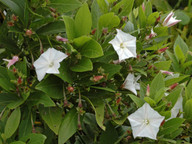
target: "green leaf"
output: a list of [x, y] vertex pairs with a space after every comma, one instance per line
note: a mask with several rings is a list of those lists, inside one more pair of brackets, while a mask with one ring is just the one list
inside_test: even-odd
[[59, 74], [55, 74], [56, 76], [60, 78], [64, 81], [70, 83], [74, 82], [73, 81], [73, 79], [72, 74], [73, 74], [71, 70], [68, 68], [70, 67], [69, 63], [66, 62], [68, 61], [64, 61], [60, 63], [60, 68], [59, 69], [60, 73]]
[[178, 44], [179, 46], [182, 51], [184, 56], [186, 55], [189, 49], [187, 45], [184, 41], [180, 36], [179, 34], [177, 38], [175, 41], [174, 46], [174, 50], [177, 46]]
[[63, 97], [63, 84], [62, 80], [55, 76], [52, 75], [47, 78], [43, 80], [39, 83], [37, 84], [35, 88], [38, 90], [42, 91], [48, 95], [48, 96], [52, 98], [59, 99]]
[[151, 1], [147, 1], [149, 2], [146, 2], [145, 7], [145, 14], [147, 17], [152, 14], [152, 6]]
[[178, 61], [182, 62], [181, 63], [182, 65], [185, 61], [186, 57], [185, 58], [184, 54], [178, 44], [174, 49], [174, 53]]
[[72, 109], [68, 112], [67, 113], [64, 117], [64, 118], [59, 129], [58, 142], [58, 144], [63, 144], [77, 131], [78, 119], [78, 114], [75, 108]]
[[32, 133], [21, 139], [21, 140], [26, 142], [28, 144], [44, 144], [47, 137], [45, 135], [38, 133], [40, 134], [34, 133]]
[[23, 75], [27, 76], [27, 60], [25, 56], [23, 59], [23, 61], [17, 62], [15, 67], [16, 67], [18, 71], [22, 73]]
[[129, 14], [132, 10], [134, 2], [134, 0], [122, 0], [122, 1], [118, 3], [120, 4], [116, 6], [119, 8], [115, 8], [119, 10], [121, 7], [122, 10], [119, 15], [120, 17], [124, 16], [128, 16]]
[[110, 144], [114, 144], [118, 139], [118, 134], [115, 128], [111, 123], [109, 120], [106, 125], [106, 131], [104, 131], [102, 132], [99, 140], [99, 144], [105, 144], [109, 143]]
[[85, 3], [78, 11], [75, 17], [75, 27], [76, 33], [78, 38], [79, 37], [83, 35], [88, 35], [90, 33], [92, 25], [92, 22], [91, 13], [90, 13], [88, 5]]
[[99, 99], [95, 99], [93, 100], [92, 101], [92, 102], [95, 108], [95, 112], [96, 118], [97, 123], [101, 129], [105, 130], [107, 128], [103, 125], [104, 117], [104, 109], [105, 105], [103, 101], [104, 100]]
[[100, 10], [99, 6], [97, 2], [97, 0], [94, 0], [91, 6], [91, 10], [92, 20], [92, 27], [94, 28], [98, 28], [98, 24], [99, 18], [102, 14], [102, 12]]
[[170, 134], [178, 129], [185, 120], [182, 118], [174, 118], [170, 120], [168, 120], [168, 121], [164, 123], [162, 130], [160, 131], [158, 135], [161, 135], [159, 136], [164, 135]]
[[60, 108], [54, 107], [47, 107], [49, 108], [40, 107], [39, 112], [40, 110], [40, 114], [42, 118], [52, 131], [57, 135], [58, 135], [59, 128], [62, 120], [62, 110]]
[[161, 73], [158, 73], [152, 81], [150, 87], [150, 97], [153, 99], [155, 96], [156, 92], [157, 92], [161, 89], [165, 87], [165, 84], [164, 79]]
[[114, 15], [114, 13], [112, 12], [108, 13], [107, 13], [101, 16], [100, 15], [99, 22], [99, 30], [102, 30], [104, 28], [108, 28], [110, 30], [115, 27], [116, 27], [120, 24], [120, 20], [118, 16]]
[[92, 39], [91, 40], [84, 44], [81, 49], [80, 52], [83, 56], [85, 56], [89, 58], [95, 58], [99, 57], [103, 55], [103, 51], [101, 45], [96, 41]]
[[172, 9], [172, 8], [166, 0], [153, 0], [152, 3], [154, 6], [155, 4], [155, 8], [156, 7], [158, 11], [171, 11]]
[[102, 13], [107, 13], [108, 9], [108, 6], [105, 0], [97, 0], [97, 4], [98, 3], [100, 10], [101, 8]]
[[9, 138], [14, 134], [18, 127], [20, 122], [21, 115], [20, 108], [16, 108], [11, 114], [6, 123], [4, 133], [6, 138]]
[[60, 33], [65, 32], [65, 28], [64, 23], [63, 21], [57, 21], [49, 23], [45, 25], [44, 25], [37, 30], [36, 31], [37, 34], [42, 35], [56, 34]]
[[185, 89], [185, 94], [186, 100], [188, 100], [192, 98], [192, 78]]
[[75, 22], [71, 17], [67, 16], [63, 16], [64, 24], [65, 22], [65, 27], [67, 35], [67, 38], [70, 40], [74, 39], [76, 36], [75, 26]]
[[184, 106], [184, 118], [188, 119], [186, 120], [191, 120], [192, 118], [192, 98], [188, 100], [187, 100]]
[[171, 65], [172, 61], [170, 60], [168, 61], [162, 61], [154, 63], [154, 66], [159, 70], [164, 70], [168, 71]]
[[189, 77], [191, 75], [183, 75], [185, 76], [181, 76], [177, 78], [173, 78], [171, 79], [165, 80], [165, 85], [166, 87], [170, 86], [175, 83], [177, 83]]
[[182, 88], [179, 88], [175, 90], [170, 93], [166, 98], [168, 101], [169, 102], [171, 102], [171, 106], [170, 109], [175, 105], [177, 101], [181, 94], [182, 90]]
[[134, 95], [130, 94], [129, 95], [129, 96], [137, 106], [137, 107], [141, 107], [144, 103], [144, 101], [140, 98]]
[[139, 19], [139, 23], [141, 28], [144, 28], [146, 25], [146, 17], [144, 12], [142, 8], [142, 6], [140, 6], [139, 9], [139, 16], [138, 14]]
[[150, 25], [154, 25], [154, 24], [159, 16], [159, 13], [157, 12], [153, 12], [155, 13], [151, 13], [147, 18], [147, 24]]
[[8, 107], [9, 109], [13, 109], [17, 107], [23, 103], [25, 101], [23, 99], [18, 97], [16, 94], [6, 93], [0, 93], [0, 105], [4, 106], [2, 105], [4, 105]]
[[165, 92], [165, 88], [163, 88], [158, 91], [156, 93], [154, 97], [154, 100], [157, 104], [163, 97]]
[[22, 114], [22, 118], [20, 119], [22, 119], [20, 124], [19, 127], [19, 133], [18, 136], [19, 134], [19, 139], [28, 135], [31, 133], [32, 129], [31, 116], [31, 112], [28, 107], [25, 107], [25, 109], [23, 113]]
[[144, 97], [144, 100], [149, 104], [152, 106], [155, 106], [156, 104], [155, 100], [151, 99], [153, 98], [148, 97]]
[[126, 114], [125, 114], [119, 118], [113, 120], [116, 124], [121, 125], [127, 120], [128, 114], [127, 112]]
[[90, 71], [94, 68], [93, 67], [91, 60], [88, 58], [83, 57], [77, 64], [69, 68], [73, 71], [76, 72], [81, 72]]
[[179, 10], [176, 10], [174, 13], [174, 17], [175, 15], [177, 19], [182, 21], [178, 23], [184, 25], [187, 25], [190, 21], [190, 17], [186, 14], [188, 13], [184, 13], [186, 12], [182, 10], [183, 11]]
[[56, 11], [60, 12], [61, 13], [65, 13], [73, 10], [76, 9], [82, 5], [78, 0], [50, 0], [50, 3], [48, 3], [48, 7], [49, 6], [56, 9]]
[[46, 107], [56, 106], [55, 105], [55, 104], [51, 99], [49, 96], [44, 93], [40, 92], [34, 92], [36, 93], [32, 93], [27, 100], [28, 104], [29, 105], [33, 105], [31, 106], [36, 105], [42, 104]]

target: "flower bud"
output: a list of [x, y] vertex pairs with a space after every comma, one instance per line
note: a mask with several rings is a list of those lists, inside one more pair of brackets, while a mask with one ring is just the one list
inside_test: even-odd
[[21, 77], [20, 76], [17, 80], [17, 84], [19, 85], [22, 84], [23, 81]]
[[31, 37], [31, 36], [33, 33], [31, 29], [27, 29], [25, 33], [25, 35]]
[[147, 85], [146, 96], [149, 96], [150, 94], [150, 88], [149, 84]]
[[93, 82], [97, 82], [101, 80], [102, 78], [103, 80], [103, 76], [94, 76], [93, 78]]
[[67, 87], [68, 92], [72, 93], [73, 91], [74, 93], [74, 88], [72, 86], [68, 86], [70, 87]]
[[18, 17], [13, 14], [12, 17], [13, 22], [14, 21], [18, 21]]
[[11, 27], [14, 26], [14, 22], [10, 21], [8, 21], [7, 24], [7, 26]]
[[92, 30], [91, 33], [93, 36], [95, 34], [96, 30], [96, 28]]
[[68, 39], [64, 38], [60, 36], [56, 36], [56, 40], [59, 41], [61, 41], [65, 43], [68, 42]]
[[162, 53], [166, 51], [169, 47], [164, 47], [166, 48], [162, 48], [157, 51], [157, 53]]
[[172, 90], [179, 84], [177, 83], [174, 84], [169, 87], [169, 90]]
[[164, 74], [173, 76], [173, 72], [166, 71], [162, 70], [159, 71]]

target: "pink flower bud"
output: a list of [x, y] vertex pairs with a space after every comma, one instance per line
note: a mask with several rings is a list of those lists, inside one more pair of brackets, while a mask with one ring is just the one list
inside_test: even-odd
[[173, 72], [166, 71], [162, 70], [159, 71], [164, 74], [173, 76]]
[[156, 36], [157, 35], [153, 30], [153, 29], [152, 27], [150, 35], [146, 36], [145, 39], [148, 40]]
[[8, 68], [9, 69], [11, 65], [14, 65], [19, 59], [19, 57], [17, 56], [13, 56], [13, 58], [9, 60], [7, 59], [3, 59], [3, 60], [8, 62], [7, 66]]
[[145, 10], [145, 5], [146, 4], [142, 3], [142, 8], [144, 12]]
[[169, 90], [172, 90], [179, 84], [177, 83], [174, 84], [169, 87]]
[[103, 77], [104, 76], [94, 76], [93, 79], [94, 82], [96, 82], [100, 81]]
[[96, 28], [92, 30], [91, 33], [93, 36], [95, 34], [96, 30]]
[[31, 36], [33, 33], [31, 29], [27, 29], [25, 33], [25, 35], [31, 37]]
[[164, 47], [166, 48], [162, 48], [157, 51], [157, 53], [162, 53], [166, 51], [169, 47]]
[[19, 20], [18, 19], [18, 17], [13, 14], [12, 16], [12, 20], [15, 21]]
[[146, 96], [149, 96], [150, 94], [150, 87], [148, 83], [147, 87]]
[[56, 40], [59, 41], [61, 41], [65, 43], [68, 42], [68, 39], [64, 38], [60, 36], [56, 36]]
[[10, 21], [9, 22], [8, 20], [7, 25], [10, 27], [14, 26], [14, 22]]

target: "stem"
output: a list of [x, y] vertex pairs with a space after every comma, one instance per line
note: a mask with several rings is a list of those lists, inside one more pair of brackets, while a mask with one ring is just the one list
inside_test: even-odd
[[82, 104], [81, 97], [80, 89], [78, 87], [79, 97], [79, 102], [78, 107], [81, 108], [82, 108]]
[[49, 36], [47, 36], [48, 41], [51, 47], [53, 47], [53, 46], [49, 38]]
[[6, 106], [1, 112], [0, 117], [0, 121], [1, 119], [3, 114], [6, 109]]

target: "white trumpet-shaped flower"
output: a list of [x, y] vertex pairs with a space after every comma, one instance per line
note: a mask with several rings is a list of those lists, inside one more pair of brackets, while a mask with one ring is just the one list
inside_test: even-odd
[[119, 57], [119, 61], [121, 61], [132, 57], [136, 57], [136, 37], [133, 36], [129, 34], [117, 29], [117, 34], [114, 39], [109, 42], [109, 43], [113, 45], [113, 47], [117, 53]]
[[67, 55], [62, 52], [59, 51], [53, 48], [50, 48], [45, 52], [34, 62], [34, 66], [36, 70], [38, 80], [41, 81], [44, 77], [46, 73], [57, 74], [59, 74], [59, 70], [58, 70], [60, 66], [60, 62], [64, 60], [67, 56]]
[[138, 83], [137, 82], [141, 76], [140, 75], [136, 77], [133, 75], [135, 74], [129, 73], [125, 80], [123, 84], [123, 88], [124, 88], [131, 91], [132, 92], [136, 95], [137, 95], [137, 91], [135, 90], [140, 90], [140, 84]]
[[165, 117], [160, 115], [157, 111], [153, 110], [148, 103], [145, 103], [144, 105], [128, 117], [129, 122], [130, 122], [133, 133], [134, 138], [139, 137], [148, 137], [148, 138], [156, 140], [156, 137], [159, 130], [159, 128], [161, 124]]
[[176, 17], [173, 17], [174, 15], [173, 11], [171, 11], [164, 20], [163, 22], [163, 26], [171, 27], [172, 26], [176, 24], [182, 20], [177, 20]]

